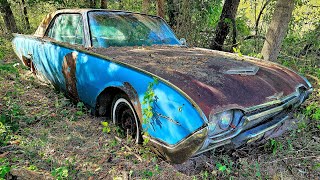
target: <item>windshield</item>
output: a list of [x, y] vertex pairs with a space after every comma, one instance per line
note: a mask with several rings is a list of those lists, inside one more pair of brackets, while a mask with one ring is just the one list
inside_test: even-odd
[[179, 41], [171, 30], [163, 20], [159, 18], [145, 15], [129, 13], [125, 12], [104, 12], [94, 11], [88, 13], [91, 37], [93, 47], [125, 46], [140, 46], [144, 45], [148, 46], [155, 45], [180, 45]]

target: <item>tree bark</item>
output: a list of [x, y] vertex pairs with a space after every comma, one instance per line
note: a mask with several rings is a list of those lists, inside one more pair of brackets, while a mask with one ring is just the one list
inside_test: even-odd
[[157, 0], [157, 15], [163, 18], [165, 17], [164, 6], [164, 0]]
[[107, 0], [101, 0], [100, 8], [103, 9], [107, 9]]
[[222, 50], [224, 42], [230, 30], [230, 26], [231, 26], [233, 21], [235, 21], [235, 19], [240, 0], [226, 0], [224, 4], [222, 12], [220, 16], [220, 19], [215, 32], [215, 37], [210, 46], [211, 49]]
[[142, 5], [142, 11], [143, 13], [148, 14], [150, 9], [150, 0], [143, 0]]
[[26, 5], [25, 0], [21, 0], [21, 3], [23, 7], [23, 12], [26, 28], [28, 31], [30, 29], [30, 25], [28, 17], [27, 9]]
[[3, 17], [7, 30], [12, 33], [17, 32], [18, 32], [17, 25], [16, 27], [16, 22], [13, 15], [12, 10], [11, 11], [10, 5], [7, 0], [0, 0], [0, 11], [3, 15]]
[[276, 4], [275, 10], [270, 24], [266, 35], [266, 39], [264, 43], [261, 53], [262, 54], [264, 59], [266, 60], [275, 61], [277, 58], [279, 54], [282, 42], [285, 36], [287, 31], [288, 25], [290, 21], [294, 7], [294, 0], [278, 0]]
[[177, 2], [174, 0], [167, 0], [168, 12], [167, 10], [168, 14], [169, 21], [168, 24], [173, 28], [175, 28], [177, 25], [177, 18], [179, 11], [178, 12]]

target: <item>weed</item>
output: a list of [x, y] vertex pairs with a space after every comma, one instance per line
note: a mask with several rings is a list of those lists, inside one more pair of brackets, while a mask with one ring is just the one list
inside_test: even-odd
[[115, 139], [113, 139], [110, 143], [109, 145], [112, 147], [114, 147], [118, 145], [118, 141]]
[[234, 47], [232, 48], [233, 52], [238, 54], [238, 56], [242, 57], [243, 55], [241, 52], [240, 47], [238, 48]]
[[202, 178], [204, 179], [208, 179], [209, 175], [207, 171], [204, 171], [200, 174], [202, 174]]
[[223, 163], [219, 162], [216, 165], [217, 170], [223, 174], [223, 175], [227, 175], [231, 173], [233, 164], [233, 161], [232, 160], [228, 160], [225, 156], [223, 159]]
[[147, 106], [143, 108], [143, 124], [144, 124], [148, 125], [150, 122], [153, 116], [153, 104], [155, 100], [155, 96], [154, 87], [155, 86], [159, 84], [159, 82], [157, 78], [154, 78], [154, 81], [149, 83], [147, 89], [147, 90], [144, 95], [142, 105], [143, 105]]
[[51, 175], [53, 176], [58, 180], [60, 180], [68, 178], [69, 174], [68, 173], [68, 168], [64, 166], [62, 167], [60, 167], [55, 169], [51, 171]]
[[256, 171], [255, 176], [256, 174], [257, 179], [260, 179], [258, 180], [262, 179], [262, 178], [260, 170], [260, 166], [258, 162], [256, 162], [255, 167]]
[[143, 176], [146, 178], [150, 178], [154, 175], [152, 171], [148, 170], [144, 170], [143, 172]]
[[111, 128], [109, 127], [109, 123], [107, 122], [101, 122], [101, 124], [103, 127], [102, 131], [105, 133], [110, 133], [111, 132]]
[[4, 179], [2, 180], [4, 180], [6, 176], [10, 171], [11, 167], [9, 164], [8, 160], [4, 158], [0, 158], [0, 180]]
[[283, 146], [281, 142], [274, 139], [269, 139], [269, 143], [266, 144], [265, 147], [266, 148], [271, 150], [273, 155], [275, 155], [278, 150], [282, 150], [283, 148]]
[[31, 165], [26, 169], [33, 171], [37, 171], [38, 170], [37, 166], [33, 165]]

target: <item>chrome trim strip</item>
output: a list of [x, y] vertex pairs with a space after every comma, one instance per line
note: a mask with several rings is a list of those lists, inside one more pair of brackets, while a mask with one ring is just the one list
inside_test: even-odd
[[285, 116], [285, 117], [280, 120], [280, 121], [275, 124], [270, 126], [263, 130], [259, 131], [259, 132], [254, 134], [250, 134], [246, 139], [249, 139], [259, 135], [275, 128], [280, 124], [286, 120], [290, 119], [289, 118], [289, 116]]
[[249, 112], [259, 109], [267, 107], [273, 105], [283, 103], [291, 99], [292, 98], [297, 97], [301, 94], [299, 90], [301, 88], [309, 89], [306, 92], [309, 92], [309, 90], [313, 91], [312, 90], [307, 88], [307, 87], [304, 86], [306, 85], [300, 84], [296, 86], [295, 92], [293, 92], [293, 93], [286, 96], [281, 99], [272, 101], [262, 104], [254, 106], [253, 106], [243, 109], [245, 112]]
[[287, 107], [296, 103], [300, 101], [299, 96], [296, 97], [284, 104], [280, 106], [264, 111], [260, 113], [255, 114], [247, 117], [246, 118], [247, 121], [252, 121], [261, 117], [262, 117], [266, 116], [270, 114], [277, 113], [283, 110]]
[[217, 143], [211, 146], [209, 146], [209, 148], [201, 150], [197, 152], [192, 156], [195, 156], [211, 150], [222, 146], [228, 144], [232, 143], [231, 142], [231, 140], [229, 139], [220, 143]]

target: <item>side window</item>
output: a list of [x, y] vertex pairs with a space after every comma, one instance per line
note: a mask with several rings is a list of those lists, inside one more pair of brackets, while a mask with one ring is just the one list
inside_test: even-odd
[[72, 44], [84, 45], [84, 40], [83, 25], [82, 18], [80, 14], [61, 14], [55, 19], [54, 23], [50, 28], [48, 32], [47, 36], [58, 41], [65, 42]]

